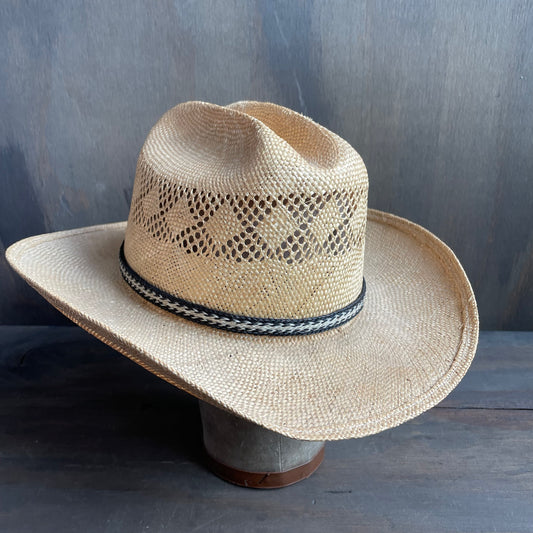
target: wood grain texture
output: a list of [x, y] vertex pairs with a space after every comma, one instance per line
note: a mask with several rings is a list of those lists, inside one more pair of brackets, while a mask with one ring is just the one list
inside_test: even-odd
[[258, 532], [303, 531], [307, 532], [426, 533], [530, 532], [533, 522], [531, 444], [533, 437], [533, 333], [481, 333], [479, 351], [466, 378], [444, 403], [404, 425], [367, 438], [327, 443], [324, 463], [310, 479], [280, 491], [253, 491], [229, 485], [212, 475], [202, 463], [200, 419], [196, 401], [123, 357], [76, 327], [0, 327], [0, 497], [0, 529], [3, 533], [122, 532], [153, 531]]
[[[409, 218], [429, 228], [452, 247], [464, 265], [477, 295], [483, 329], [532, 329], [533, 318], [533, 4], [522, 0], [452, 1], [423, 0], [379, 1], [196, 1], [45, 2], [9, 0], [0, 4], [0, 202], [0, 238], [3, 248], [29, 234], [126, 219], [137, 155], [151, 126], [165, 110], [182, 101], [197, 99], [223, 104], [242, 99], [270, 100], [303, 112], [346, 138], [363, 156], [370, 174], [370, 205]], [[10, 272], [2, 257], [0, 261], [0, 323], [59, 323], [63, 319]]]

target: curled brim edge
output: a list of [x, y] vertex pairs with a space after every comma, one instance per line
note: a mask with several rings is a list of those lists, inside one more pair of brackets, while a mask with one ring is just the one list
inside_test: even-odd
[[[446, 370], [435, 378], [428, 378], [428, 386], [423, 392], [397, 404], [391, 403], [390, 408], [350, 421], [338, 410], [328, 417], [322, 408], [315, 418], [309, 408], [299, 420], [297, 411], [289, 422], [285, 411], [300, 408], [301, 398], [298, 404], [281, 406], [278, 416], [269, 412], [267, 403], [263, 404], [249, 392], [235, 391], [233, 398], [231, 389], [212, 386], [178, 371], [163, 357], [139, 346], [108, 322], [81, 310], [72, 300], [72, 294], [63, 289], [61, 275], [49, 280], [47, 273], [54, 265], [48, 264], [53, 256], [55, 261], [61, 261], [61, 254], [54, 254], [59, 242], [78, 239], [95, 232], [114, 233], [121, 237], [126, 223], [109, 224], [59, 232], [27, 238], [11, 246], [5, 255], [14, 269], [49, 302], [75, 323], [105, 343], [164, 380], [207, 402], [281, 434], [303, 440], [334, 440], [366, 436], [396, 426], [420, 414], [444, 399], [460, 381], [468, 369], [475, 354], [478, 339], [479, 323], [475, 297], [465, 272], [451, 249], [426, 229], [400, 217], [374, 210], [368, 210], [369, 225], [380, 225], [383, 231], [399, 231], [413, 240], [422, 255], [431, 256], [442, 265], [453, 285], [460, 323], [456, 340], [457, 348]], [[208, 327], [190, 323], [178, 317], [173, 317], [184, 328], [202, 328], [200, 343], [204, 351], [212, 350], [216, 347], [203, 340], [217, 335], [219, 344], [223, 336], [233, 336], [233, 343], [249, 343], [252, 335], [221, 333]], [[166, 320], [159, 310], [135, 295], [121, 279], [121, 289], [131, 306], [131, 298], [137, 298], [140, 305]], [[324, 352], [335, 337], [334, 333], [325, 332], [314, 335], [316, 341], [313, 346], [324, 346]], [[63, 265], [67, 276], [77, 268], [74, 255], [67, 258], [72, 264]], [[83, 290], [98, 290], [98, 286], [91, 288], [91, 280], [88, 273]], [[113, 255], [116, 266], [116, 275], [119, 280], [118, 259]], [[347, 335], [345, 326], [340, 334]], [[103, 261], [112, 260], [102, 256]], [[272, 340], [280, 346], [282, 342]], [[347, 410], [350, 402], [345, 402]], [[40, 256], [34, 252], [39, 249]], [[293, 344], [300, 341], [292, 339]]]

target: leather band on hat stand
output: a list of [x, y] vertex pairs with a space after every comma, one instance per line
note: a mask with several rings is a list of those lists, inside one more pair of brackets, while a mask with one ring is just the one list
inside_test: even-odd
[[229, 466], [215, 459], [204, 449], [206, 461], [207, 465], [212, 472], [224, 480], [240, 486], [249, 488], [270, 489], [285, 487], [298, 482], [310, 476], [319, 467], [323, 460], [325, 446], [323, 446], [318, 453], [314, 456], [312, 460], [302, 465], [283, 472], [250, 472], [237, 469]]

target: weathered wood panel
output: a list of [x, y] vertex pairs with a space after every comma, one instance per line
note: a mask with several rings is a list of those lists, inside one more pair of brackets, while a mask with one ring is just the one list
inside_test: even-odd
[[[300, 531], [441, 533], [455, 531], [477, 533], [481, 531], [530, 533], [533, 522], [531, 444], [533, 437], [533, 413], [531, 399], [533, 384], [533, 333], [482, 333], [479, 351], [469, 373], [448, 402], [401, 426], [367, 438], [327, 443], [325, 462], [309, 480], [285, 489], [269, 492], [242, 489], [226, 483], [211, 475], [202, 464], [200, 418], [195, 400], [162, 381], [77, 328], [15, 327], [0, 326], [0, 530], [5, 533], [92, 531], [127, 532], [148, 531], [263, 532]], [[494, 394], [509, 393], [511, 401], [500, 398], [495, 409], [489, 408]], [[516, 409], [518, 396], [529, 394], [529, 399]], [[490, 367], [494, 375], [482, 390]], [[474, 391], [477, 408], [471, 409]]]
[[[360, 151], [368, 166], [371, 181], [370, 204], [422, 223], [452, 246], [463, 263], [477, 293], [483, 328], [531, 329], [533, 321], [533, 3], [520, 0], [458, 1], [415, 0], [391, 1], [248, 1], [148, 2], [8, 1], [0, 4], [0, 239], [4, 246], [30, 234], [126, 218], [137, 154], [150, 127], [168, 107], [193, 98], [224, 104], [240, 99], [271, 100], [304, 112], [346, 138]], [[0, 323], [52, 323], [60, 320], [38, 296], [25, 290], [0, 258]]]

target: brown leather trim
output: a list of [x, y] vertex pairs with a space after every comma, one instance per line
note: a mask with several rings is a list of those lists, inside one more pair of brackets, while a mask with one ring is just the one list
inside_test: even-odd
[[321, 449], [310, 462], [287, 471], [281, 472], [253, 472], [243, 471], [229, 466], [215, 459], [205, 451], [207, 465], [211, 471], [224, 480], [243, 487], [267, 489], [280, 488], [293, 484], [310, 476], [320, 465], [324, 457], [324, 446]]

